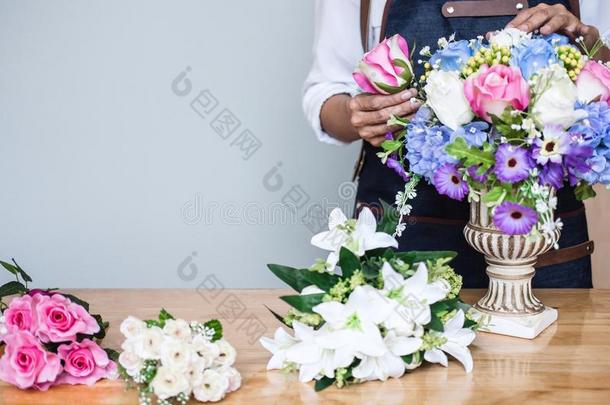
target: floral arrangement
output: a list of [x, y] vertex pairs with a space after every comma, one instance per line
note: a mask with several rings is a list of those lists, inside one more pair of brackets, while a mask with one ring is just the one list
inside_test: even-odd
[[129, 315], [122, 323], [119, 330], [125, 337], [119, 357], [119, 372], [129, 387], [136, 385], [139, 391], [140, 404], [150, 404], [154, 394], [159, 405], [168, 405], [172, 403], [186, 404], [192, 395], [200, 402], [216, 402], [224, 398], [226, 394], [237, 390], [241, 384], [241, 374], [233, 367], [236, 357], [236, 351], [232, 345], [223, 338], [222, 325], [217, 319], [202, 323], [196, 321], [188, 322], [182, 319], [176, 319], [162, 308], [156, 320], [141, 320]]
[[0, 380], [23, 389], [31, 388], [46, 391], [49, 387], [62, 384], [79, 384], [92, 385], [102, 378], [113, 379], [117, 377], [117, 364], [113, 361], [119, 354], [109, 349], [104, 349], [99, 345], [110, 325], [99, 315], [89, 314], [89, 304], [72, 295], [60, 293], [54, 290], [29, 289], [27, 284], [33, 280], [13, 259], [13, 263], [0, 261], [0, 265], [15, 276], [16, 280], [8, 282], [0, 287], [0, 300], [8, 296], [19, 295], [7, 303], [0, 301], [0, 308], [2, 312], [0, 319], [0, 342], [5, 347], [0, 362]]
[[284, 316], [271, 311], [277, 319], [295, 333], [291, 334], [281, 327], [277, 329], [273, 338], [263, 337], [260, 343], [273, 354], [266, 369], [298, 370], [300, 382], [315, 380], [315, 389], [319, 391], [334, 384], [339, 387], [367, 381], [401, 377], [407, 371], [419, 367], [423, 361], [447, 365], [447, 353], [459, 360], [469, 373], [474, 366], [468, 347], [475, 337], [475, 330], [479, 325], [468, 316], [469, 307], [457, 298], [463, 281], [448, 264], [456, 254], [452, 252], [397, 252], [392, 249], [398, 246], [396, 239], [384, 231], [395, 227], [396, 214], [388, 205], [378, 226], [372, 213], [367, 207], [362, 210], [357, 220], [348, 218], [338, 209], [331, 211], [328, 230], [312, 237], [312, 244], [330, 252], [326, 260], [319, 259], [311, 268], [299, 269], [273, 264], [268, 266], [271, 271], [299, 294], [279, 297], [293, 308]]
[[[405, 191], [397, 194], [396, 203], [402, 217], [410, 213], [409, 200], [416, 197], [415, 186], [422, 179], [433, 185], [440, 194], [459, 200], [481, 201], [491, 208], [493, 224], [506, 235], [523, 235], [553, 232], [563, 225], [552, 215], [557, 203], [554, 193], [568, 183], [574, 187], [577, 198], [585, 199], [595, 195], [592, 186], [596, 184], [610, 185], [610, 66], [594, 60], [594, 56], [604, 44], [600, 40], [589, 50], [580, 37], [573, 46], [566, 37], [556, 34], [549, 36], [532, 35], [510, 28], [495, 33], [488, 42], [481, 37], [471, 40], [440, 39], [435, 52], [428, 47], [421, 49], [418, 64], [423, 65], [424, 73], [415, 84], [412, 79], [414, 70], [406, 40], [397, 35], [384, 41], [364, 56], [354, 73], [354, 79], [364, 91], [375, 94], [395, 93], [412, 85], [418, 87], [420, 97], [426, 102], [413, 118], [392, 117], [387, 124], [403, 127], [396, 133], [389, 133], [378, 157], [406, 181]], [[395, 234], [400, 235], [404, 228], [400, 220]]]

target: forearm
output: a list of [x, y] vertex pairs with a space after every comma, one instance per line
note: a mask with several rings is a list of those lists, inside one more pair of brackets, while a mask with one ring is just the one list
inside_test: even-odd
[[596, 55], [594, 55], [594, 59], [599, 60], [600, 60], [605, 63], [610, 62], [610, 49], [607, 47], [603, 47], [598, 51]]
[[348, 105], [351, 98], [348, 94], [338, 94], [330, 97], [323, 105], [320, 114], [321, 125], [323, 130], [337, 140], [348, 143], [361, 139], [357, 131], [352, 125], [350, 119], [350, 111]]

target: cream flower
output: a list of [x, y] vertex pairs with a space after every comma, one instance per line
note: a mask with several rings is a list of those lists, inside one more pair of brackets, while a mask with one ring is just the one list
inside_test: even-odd
[[120, 332], [128, 339], [136, 338], [140, 336], [147, 328], [145, 323], [141, 320], [137, 318], [132, 316], [128, 316], [125, 320], [123, 320], [120, 326]]
[[227, 366], [232, 366], [235, 362], [236, 358], [236, 354], [237, 354], [235, 349], [226, 339], [221, 339], [214, 343], [216, 343], [219, 349], [219, 353], [218, 357], [214, 361], [213, 365], [218, 367]]
[[167, 367], [162, 366], [158, 368], [155, 376], [151, 383], [154, 393], [161, 399], [165, 399], [176, 396], [181, 393], [189, 391], [189, 383], [187, 378], [183, 374], [171, 369]]
[[165, 337], [161, 328], [154, 326], [150, 328], [146, 328], [138, 338], [134, 340], [134, 352], [139, 356], [145, 359], [160, 359], [160, 351], [165, 339]]
[[163, 329], [164, 333], [169, 336], [180, 340], [187, 341], [191, 341], [191, 329], [189, 325], [185, 320], [181, 319], [174, 320], [174, 319], [167, 320]]
[[267, 370], [278, 369], [282, 369], [286, 364], [286, 351], [291, 347], [300, 341], [288, 334], [284, 329], [280, 327], [275, 332], [273, 339], [262, 336], [259, 341], [263, 347], [273, 354], [267, 365]]
[[227, 377], [229, 384], [226, 392], [232, 392], [237, 390], [240, 388], [242, 381], [241, 374], [234, 367], [227, 366], [216, 369], [217, 371]]
[[193, 394], [198, 401], [206, 402], [210, 401], [215, 402], [221, 400], [225, 395], [229, 387], [229, 379], [224, 375], [213, 369], [208, 369], [203, 372], [201, 384], [193, 387]]
[[205, 367], [210, 367], [219, 356], [220, 354], [220, 350], [219, 346], [215, 343], [211, 342], [207, 339], [201, 335], [196, 335], [192, 343], [193, 351], [201, 358], [205, 361]]
[[459, 76], [459, 72], [437, 70], [439, 71], [432, 71], [428, 79], [424, 88], [426, 92], [427, 98], [426, 102], [434, 112], [439, 121], [453, 130], [472, 121], [474, 117], [474, 114], [464, 92], [464, 82]]
[[443, 332], [430, 331], [430, 335], [434, 338], [443, 343], [438, 346], [431, 348], [425, 351], [424, 358], [427, 361], [433, 363], [439, 363], [446, 367], [448, 364], [447, 357], [444, 352], [448, 353], [461, 362], [468, 374], [473, 370], [473, 360], [468, 347], [476, 337], [475, 332], [467, 328], [463, 328], [465, 316], [461, 309], [454, 316], [445, 323]]
[[120, 364], [126, 371], [129, 376], [134, 377], [140, 371], [143, 366], [143, 359], [138, 356], [134, 353], [129, 351], [124, 351], [120, 353], [118, 360]]
[[193, 352], [191, 345], [183, 341], [171, 338], [166, 338], [165, 341], [160, 349], [160, 357], [162, 365], [170, 368], [176, 371], [183, 372], [187, 369], [191, 361]]

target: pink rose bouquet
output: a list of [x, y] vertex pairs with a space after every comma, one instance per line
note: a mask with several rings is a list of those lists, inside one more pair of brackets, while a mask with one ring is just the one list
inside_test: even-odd
[[[104, 337], [109, 324], [103, 321], [100, 315], [89, 314], [88, 304], [74, 296], [51, 290], [28, 289], [28, 283], [33, 279], [13, 260], [13, 264], [0, 261], [0, 265], [16, 277], [16, 281], [10, 281], [0, 287], [0, 309], [2, 313], [0, 320], [0, 344], [4, 346], [4, 352], [0, 360], [0, 379], [21, 389], [31, 388], [44, 391], [53, 385], [66, 384], [82, 384], [91, 385], [103, 378], [117, 378], [117, 367], [114, 361], [119, 355], [110, 349], [102, 349], [99, 344]], [[18, 294], [6, 305], [1, 299]]]

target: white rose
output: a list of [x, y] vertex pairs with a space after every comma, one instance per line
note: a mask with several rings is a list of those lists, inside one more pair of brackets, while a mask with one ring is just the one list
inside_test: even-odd
[[150, 328], [146, 328], [138, 338], [134, 342], [134, 351], [136, 354], [144, 359], [160, 359], [160, 351], [165, 339], [165, 337], [161, 328], [154, 326]]
[[539, 129], [544, 129], [545, 126], [552, 125], [568, 128], [578, 120], [586, 117], [586, 112], [582, 110], [575, 110], [575, 104], [577, 100], [577, 90], [575, 85], [566, 72], [564, 68], [557, 64], [554, 64], [549, 67], [542, 70], [536, 81], [532, 87], [534, 93], [533, 98], [534, 104], [532, 108], [533, 117]]
[[511, 48], [521, 43], [526, 39], [531, 38], [531, 34], [525, 32], [515, 28], [507, 28], [502, 30], [495, 32], [490, 39], [490, 44], [502, 47], [506, 47]]
[[229, 381], [227, 377], [220, 373], [211, 369], [209, 369], [204, 371], [201, 384], [193, 387], [193, 394], [196, 400], [203, 402], [211, 401], [214, 402], [221, 400], [225, 395], [229, 386]]
[[120, 353], [118, 360], [122, 367], [126, 370], [127, 374], [133, 377], [140, 371], [143, 366], [143, 360], [138, 356], [134, 353], [130, 351], [124, 351]]
[[147, 328], [145, 323], [141, 320], [137, 318], [132, 316], [128, 316], [125, 320], [123, 320], [120, 326], [120, 330], [123, 335], [128, 339], [137, 337]]
[[426, 93], [428, 106], [433, 110], [440, 122], [453, 130], [472, 121], [474, 116], [469, 103], [464, 94], [464, 83], [460, 78], [458, 72], [440, 71], [432, 71], [424, 88]]
[[205, 367], [211, 366], [220, 354], [220, 350], [219, 346], [215, 343], [211, 342], [201, 335], [197, 335], [193, 340], [192, 344], [194, 352], [205, 361]]
[[176, 396], [181, 393], [189, 391], [189, 383], [186, 377], [180, 373], [167, 367], [162, 366], [157, 369], [157, 372], [151, 384], [154, 392], [160, 399], [165, 399]]
[[162, 365], [177, 371], [184, 372], [188, 367], [191, 361], [193, 352], [190, 344], [180, 340], [171, 338], [169, 339], [165, 339], [165, 341], [160, 349], [160, 357]]
[[231, 392], [235, 391], [240, 388], [242, 379], [240, 373], [233, 367], [222, 367], [216, 370], [228, 378], [229, 384], [228, 389], [227, 387], [227, 392]]
[[224, 338], [216, 342], [220, 351], [219, 355], [214, 362], [214, 366], [230, 366], [234, 364], [236, 357], [236, 351], [232, 345], [227, 341]]
[[185, 374], [189, 380], [191, 386], [193, 387], [201, 384], [203, 376], [203, 373], [206, 367], [206, 361], [202, 358], [198, 356], [194, 356], [187, 369]]
[[170, 319], [167, 320], [163, 329], [164, 333], [169, 336], [173, 337], [180, 340], [187, 341], [191, 341], [191, 329], [189, 325], [185, 320], [181, 319], [176, 320]]

